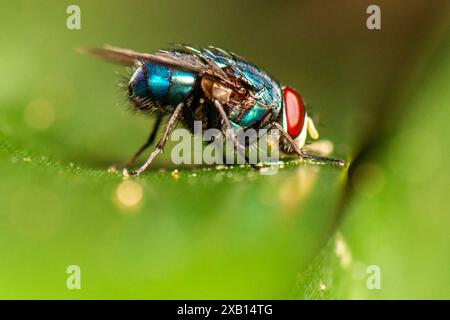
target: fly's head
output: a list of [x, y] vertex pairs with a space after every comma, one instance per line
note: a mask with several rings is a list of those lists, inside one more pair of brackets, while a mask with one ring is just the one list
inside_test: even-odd
[[[305, 145], [308, 133], [311, 138], [315, 140], [319, 138], [319, 135], [311, 118], [308, 117], [304, 103], [299, 93], [292, 88], [288, 87], [283, 87], [283, 98], [282, 111], [280, 117], [281, 124], [285, 130], [295, 142], [300, 149]], [[283, 151], [290, 151], [289, 148]]]

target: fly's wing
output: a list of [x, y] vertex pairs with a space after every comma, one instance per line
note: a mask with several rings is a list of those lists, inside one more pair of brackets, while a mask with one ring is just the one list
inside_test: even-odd
[[172, 50], [171, 51], [161, 50], [154, 53], [143, 53], [121, 48], [110, 46], [105, 46], [102, 48], [84, 48], [79, 50], [81, 53], [101, 58], [113, 62], [129, 66], [135, 65], [137, 61], [146, 62], [146, 61], [156, 63], [167, 65], [172, 67], [203, 74], [207, 74], [219, 80], [223, 80], [225, 82], [230, 82], [229, 76], [218, 66], [214, 63], [197, 54], [191, 46], [189, 49], [190, 53]]
[[230, 83], [230, 75], [226, 73], [223, 69], [224, 65], [219, 63], [216, 60], [212, 59], [204, 54], [203, 49], [199, 50], [190, 45], [184, 44], [175, 43], [173, 45], [181, 49], [181, 52], [189, 53], [202, 61], [206, 66], [209, 71], [209, 73], [218, 79], [222, 79], [226, 82]]
[[181, 55], [171, 51], [165, 51], [161, 50], [154, 53], [142, 53], [127, 49], [119, 48], [111, 46], [106, 46], [102, 48], [84, 48], [79, 51], [82, 53], [101, 58], [113, 62], [129, 66], [133, 66], [137, 61], [158, 63], [199, 73], [206, 72], [207, 69], [201, 60], [192, 55]]

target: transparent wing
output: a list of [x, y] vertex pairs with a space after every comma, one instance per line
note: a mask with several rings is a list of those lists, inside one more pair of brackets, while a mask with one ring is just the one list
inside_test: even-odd
[[101, 58], [113, 62], [130, 66], [134, 65], [138, 61], [146, 61], [159, 63], [196, 72], [206, 72], [207, 68], [203, 62], [194, 55], [186, 55], [171, 51], [165, 51], [161, 50], [154, 53], [142, 53], [127, 49], [119, 48], [111, 46], [105, 46], [102, 48], [84, 48], [79, 50], [81, 53]]

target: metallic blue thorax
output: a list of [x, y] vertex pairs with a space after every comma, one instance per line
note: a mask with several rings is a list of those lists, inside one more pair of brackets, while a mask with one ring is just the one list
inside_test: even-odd
[[222, 54], [219, 52], [212, 52], [208, 50], [201, 53], [204, 56], [215, 61], [218, 66], [233, 73], [234, 76], [243, 79], [247, 84], [251, 86], [256, 93], [256, 101], [251, 108], [246, 111], [244, 115], [237, 114], [231, 115], [230, 119], [236, 128], [242, 127], [246, 128], [262, 120], [268, 113], [272, 112], [274, 120], [277, 117], [281, 109], [282, 101], [282, 95], [280, 85], [264, 72], [255, 66], [235, 56], [231, 56], [227, 54]]
[[151, 63], [144, 63], [136, 69], [129, 83], [130, 93], [136, 98], [144, 100], [149, 100], [162, 106], [174, 107], [181, 102], [191, 93], [194, 88], [196, 80], [196, 76], [195, 73], [173, 68], [168, 66]]

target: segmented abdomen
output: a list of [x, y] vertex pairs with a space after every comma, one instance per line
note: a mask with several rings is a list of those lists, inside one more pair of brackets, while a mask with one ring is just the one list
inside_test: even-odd
[[128, 85], [129, 89], [130, 99], [137, 103], [151, 102], [159, 106], [166, 106], [173, 107], [186, 99], [190, 95], [194, 88], [197, 77], [195, 73], [162, 65], [151, 63], [142, 63], [135, 71]]

